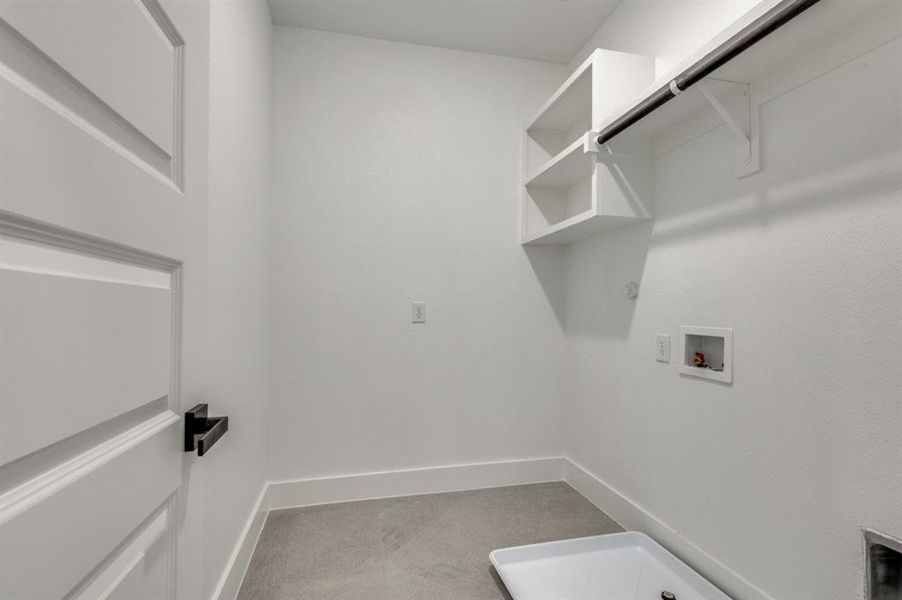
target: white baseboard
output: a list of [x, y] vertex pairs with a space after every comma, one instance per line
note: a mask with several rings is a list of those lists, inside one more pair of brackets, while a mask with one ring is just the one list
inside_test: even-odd
[[415, 495], [556, 481], [563, 480], [564, 459], [560, 457], [539, 458], [376, 472], [330, 477], [323, 477], [270, 483], [266, 501], [271, 509], [296, 507], [379, 498]]
[[744, 578], [728, 566], [680, 534], [673, 528], [640, 505], [571, 459], [564, 458], [564, 480], [575, 489], [628, 530], [641, 531], [653, 538], [729, 595], [738, 598], [753, 600], [773, 600], [773, 597]]
[[469, 490], [563, 480], [565, 459], [561, 457], [540, 458], [420, 468], [273, 482], [264, 485], [212, 596], [212, 600], [235, 600], [262, 530], [269, 510], [381, 498]]
[[269, 509], [266, 503], [268, 484], [264, 483], [240, 536], [233, 550], [212, 596], [212, 600], [232, 600], [236, 599], [266, 519]]
[[577, 463], [565, 457], [540, 458], [420, 468], [274, 482], [264, 486], [219, 582], [212, 600], [235, 600], [269, 510], [371, 499], [479, 489], [564, 480], [628, 530], [642, 531], [663, 545], [731, 596], [752, 600], [773, 600], [773, 598], [634, 501]]

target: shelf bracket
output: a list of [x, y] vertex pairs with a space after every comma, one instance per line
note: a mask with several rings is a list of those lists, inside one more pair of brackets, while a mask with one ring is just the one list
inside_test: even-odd
[[725, 82], [737, 87], [742, 99], [737, 103], [740, 107], [738, 117], [734, 116], [728, 108], [703, 81], [693, 85], [707, 101], [727, 126], [735, 139], [735, 149], [734, 172], [736, 176], [741, 178], [761, 171], [760, 160], [759, 124], [757, 104], [753, 107], [751, 96], [751, 88], [749, 84], [734, 82]]
[[584, 154], [593, 153], [598, 162], [609, 162], [615, 160], [626, 160], [630, 161], [643, 160], [649, 160], [650, 154], [645, 152], [635, 141], [620, 139], [606, 142], [600, 145], [596, 141], [600, 132], [596, 130], [590, 130], [584, 137]]
[[583, 150], [584, 154], [594, 154], [597, 156], [599, 152], [601, 147], [594, 141], [597, 136], [597, 132], [594, 130], [589, 130], [583, 137]]

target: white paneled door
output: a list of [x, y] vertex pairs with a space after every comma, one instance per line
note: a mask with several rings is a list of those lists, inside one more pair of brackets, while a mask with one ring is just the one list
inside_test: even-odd
[[202, 364], [206, 197], [208, 10], [206, 2], [183, 0], [0, 0], [0, 598], [7, 600], [175, 598], [179, 531], [184, 529], [184, 499], [191, 459], [182, 453], [182, 411], [197, 400]]

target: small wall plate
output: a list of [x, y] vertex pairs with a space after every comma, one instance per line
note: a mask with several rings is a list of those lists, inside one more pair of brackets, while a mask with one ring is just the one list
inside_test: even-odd
[[[681, 326], [682, 349], [680, 367], [681, 374], [696, 377], [705, 378], [725, 383], [732, 383], [733, 362], [733, 330], [728, 328], [720, 328], [693, 326]], [[699, 367], [694, 364], [695, 352], [702, 352], [705, 356], [706, 367]]]

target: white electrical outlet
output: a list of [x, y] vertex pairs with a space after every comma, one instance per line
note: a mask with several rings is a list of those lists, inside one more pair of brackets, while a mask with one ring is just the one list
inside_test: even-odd
[[425, 302], [412, 302], [412, 323], [426, 323], [425, 310]]
[[671, 335], [659, 334], [656, 337], [656, 361], [664, 363], [669, 363], [671, 359]]

